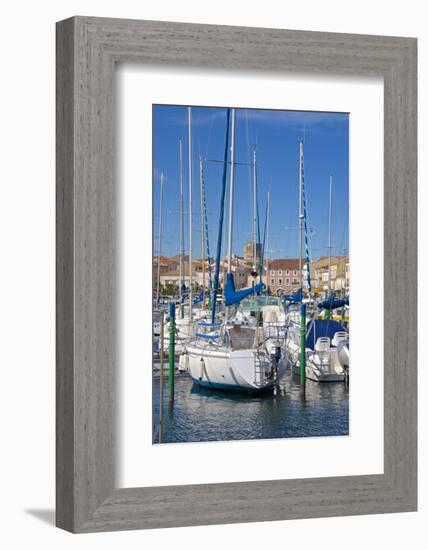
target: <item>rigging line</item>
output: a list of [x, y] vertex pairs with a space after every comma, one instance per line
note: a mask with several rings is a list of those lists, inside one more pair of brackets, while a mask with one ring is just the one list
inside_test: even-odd
[[206, 202], [205, 183], [205, 178], [203, 174], [202, 179], [203, 200], [204, 216], [205, 229], [206, 239], [207, 258], [208, 266], [209, 290], [212, 291], [212, 278], [211, 261], [209, 241], [208, 221], [207, 216]]
[[[260, 244], [261, 242], [260, 219], [259, 212], [258, 189], [257, 166], [256, 167], [256, 205], [257, 227], [257, 243]], [[258, 270], [261, 278], [262, 275], [262, 253], [264, 252], [259, 250], [258, 266]], [[256, 249], [257, 251], [257, 246]]]
[[253, 219], [252, 218], [252, 209], [251, 200], [253, 189], [252, 183], [251, 164], [250, 134], [249, 127], [248, 109], [245, 109], [246, 131], [246, 157], [248, 161], [247, 166], [248, 175], [249, 189], [250, 187], [248, 196], [250, 199], [248, 203], [249, 213], [249, 220]]
[[306, 190], [304, 172], [304, 158], [302, 155], [302, 194], [303, 212], [304, 230], [305, 248], [306, 258], [307, 280], [308, 292], [311, 293], [310, 267], [310, 261], [309, 250], [308, 237], [307, 220], [306, 197]]
[[261, 263], [263, 266], [263, 263], [265, 255], [265, 249], [266, 235], [267, 227], [268, 207], [268, 201], [266, 201], [265, 219], [264, 224], [263, 240], [262, 249], [262, 258]]
[[208, 157], [208, 152], [211, 141], [211, 137], [213, 125], [214, 117], [214, 109], [211, 113], [210, 119], [210, 123], [208, 137], [206, 149], [204, 158], [206, 161], [207, 155]]
[[220, 215], [218, 236], [217, 245], [216, 264], [215, 269], [213, 290], [212, 303], [212, 322], [214, 323], [215, 319], [216, 303], [218, 287], [221, 254], [221, 250], [223, 229], [223, 223], [225, 202], [227, 170], [227, 161], [229, 145], [229, 132], [230, 110], [228, 107], [227, 111], [226, 124], [226, 133], [224, 154], [225, 162], [223, 166], [222, 184], [222, 188], [220, 206]]

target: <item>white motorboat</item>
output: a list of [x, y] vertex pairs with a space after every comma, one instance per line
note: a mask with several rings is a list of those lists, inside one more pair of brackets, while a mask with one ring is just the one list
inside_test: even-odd
[[[306, 343], [306, 361], [305, 374], [306, 378], [318, 382], [343, 382], [345, 379], [345, 371], [340, 360], [339, 352], [342, 348], [344, 342], [348, 342], [348, 334], [337, 321], [325, 320], [315, 320], [309, 322], [307, 326]], [[300, 338], [300, 323], [291, 322], [288, 328], [286, 342], [287, 355], [291, 364], [294, 373], [300, 374], [300, 355], [301, 351]]]

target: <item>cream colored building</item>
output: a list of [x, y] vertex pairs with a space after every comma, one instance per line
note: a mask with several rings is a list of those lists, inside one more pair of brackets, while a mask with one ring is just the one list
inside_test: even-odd
[[[232, 260], [232, 272], [234, 275], [234, 280], [236, 289], [240, 289], [246, 286], [249, 269], [243, 258], [234, 256]], [[205, 262], [205, 275], [204, 273], [202, 260], [197, 259], [192, 261], [192, 280], [193, 284], [199, 287], [203, 286], [204, 278], [206, 288], [209, 284], [208, 261]], [[180, 278], [179, 265], [172, 264], [173, 268], [162, 273], [160, 277], [161, 286], [173, 285], [178, 287]], [[224, 257], [220, 262], [219, 283], [222, 287], [227, 270], [227, 261]], [[188, 286], [190, 281], [189, 272], [189, 264], [187, 256], [183, 268], [183, 279], [186, 286]], [[215, 262], [212, 258], [211, 263], [211, 272], [212, 278], [214, 278], [215, 266]]]
[[[331, 290], [336, 291], [344, 290], [349, 292], [350, 269], [348, 256], [332, 256], [331, 259], [330, 278]], [[329, 260], [328, 256], [323, 256], [316, 261], [312, 261], [310, 265], [311, 281], [312, 288], [316, 288], [323, 291], [328, 291], [328, 286], [329, 274], [328, 272]]]

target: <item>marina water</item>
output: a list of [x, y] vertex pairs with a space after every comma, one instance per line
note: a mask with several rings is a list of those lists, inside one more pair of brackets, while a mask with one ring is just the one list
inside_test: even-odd
[[[291, 373], [291, 369], [287, 369], [286, 373], [276, 390], [276, 394], [272, 391], [252, 396], [240, 393], [212, 390], [195, 385], [187, 374], [175, 376], [175, 396], [173, 410], [168, 408], [167, 377], [164, 377], [163, 422], [162, 443], [218, 441], [306, 437], [339, 436], [349, 435], [349, 410], [348, 387], [343, 383], [318, 383], [307, 380], [306, 385], [306, 395], [303, 401], [300, 396], [299, 379]], [[153, 443], [159, 443], [159, 393], [160, 379], [158, 375], [153, 377]]]

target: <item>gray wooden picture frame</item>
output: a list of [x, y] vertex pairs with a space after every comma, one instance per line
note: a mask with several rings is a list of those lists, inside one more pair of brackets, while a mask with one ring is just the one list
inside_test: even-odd
[[[74, 17], [57, 23], [57, 366], [56, 525], [71, 532], [83, 532], [277, 520], [346, 515], [413, 511], [417, 509], [417, 218], [417, 41], [413, 38], [358, 35], [82, 17]], [[114, 71], [116, 62], [221, 68], [252, 71], [334, 72], [340, 74], [381, 75], [384, 83], [384, 474], [341, 477], [118, 489], [114, 485], [115, 451], [115, 193], [114, 170]]]

